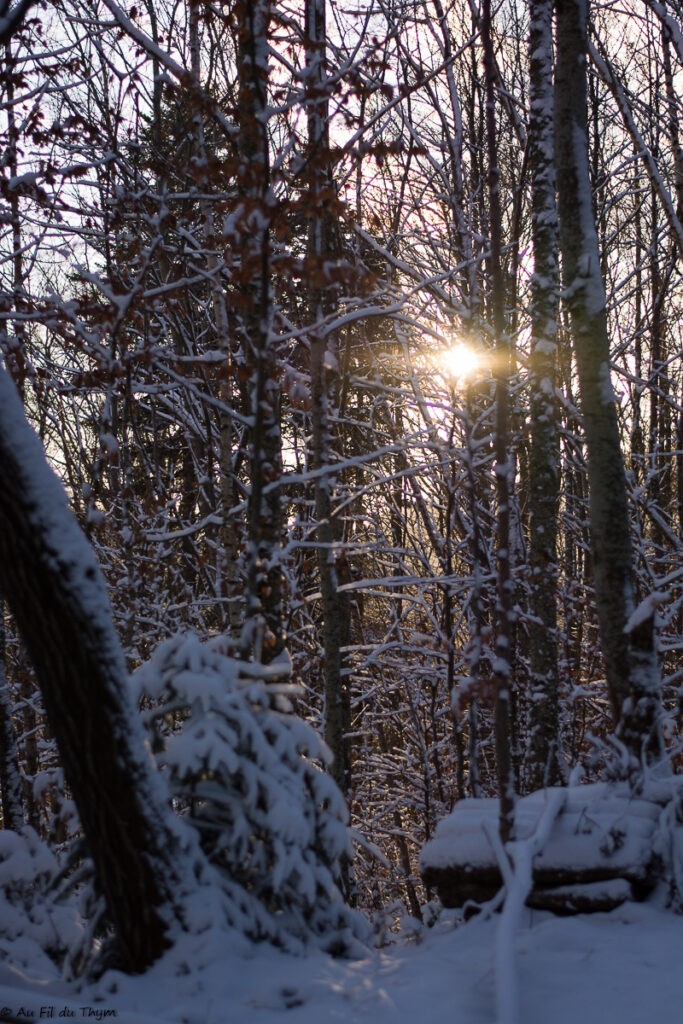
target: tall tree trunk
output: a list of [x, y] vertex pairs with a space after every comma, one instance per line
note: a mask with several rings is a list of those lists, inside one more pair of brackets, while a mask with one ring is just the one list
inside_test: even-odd
[[156, 789], [137, 718], [127, 696], [125, 667], [113, 625], [106, 592], [96, 559], [67, 507], [66, 496], [46, 464], [41, 446], [25, 420], [22, 406], [8, 375], [0, 367], [0, 576], [5, 596], [38, 675], [48, 720], [57, 742], [67, 783], [72, 791], [118, 943], [121, 967], [131, 971], [141, 971], [163, 952], [182, 889], [178, 858], [180, 844], [170, 811], [165, 809]]
[[335, 310], [337, 289], [325, 278], [324, 265], [331, 266], [336, 256], [332, 208], [336, 191], [332, 175], [329, 135], [329, 99], [325, 80], [326, 30], [326, 0], [306, 0], [305, 19], [306, 75], [308, 138], [307, 183], [309, 202], [308, 261], [310, 278], [317, 283], [309, 289], [309, 310], [314, 324], [310, 335], [312, 412], [311, 469], [324, 471], [316, 476], [314, 486], [318, 570], [322, 594], [325, 704], [325, 739], [334, 756], [331, 772], [342, 792], [348, 792], [350, 785], [350, 767], [347, 748], [347, 699], [342, 672], [342, 645], [348, 638], [348, 600], [340, 593], [335, 548], [341, 534], [333, 518], [332, 502], [331, 447], [332, 380], [335, 374], [336, 354], [330, 349], [331, 339], [322, 330], [325, 317]]
[[490, 274], [492, 323], [495, 347], [495, 468], [498, 509], [497, 530], [497, 588], [495, 656], [493, 671], [496, 682], [495, 737], [500, 806], [500, 831], [503, 842], [511, 838], [514, 831], [514, 813], [515, 791], [512, 752], [511, 720], [512, 694], [513, 586], [511, 560], [512, 461], [509, 450], [509, 397], [510, 351], [505, 319], [505, 288], [502, 267], [502, 215], [500, 198], [495, 101], [495, 59], [493, 47], [490, 0], [483, 0], [482, 30], [486, 99], [486, 133], [488, 164], [488, 187], [490, 234]]
[[637, 670], [639, 658], [632, 658], [626, 627], [634, 606], [631, 547], [624, 466], [621, 452], [615, 398], [610, 377], [610, 349], [607, 325], [605, 292], [600, 270], [600, 257], [592, 199], [588, 160], [586, 71], [588, 0], [557, 0], [557, 52], [555, 106], [556, 152], [561, 245], [565, 293], [570, 314], [587, 447], [594, 584], [601, 642], [608, 689], [617, 731], [634, 756], [658, 757], [660, 749], [658, 722], [659, 694], [646, 674]]
[[275, 199], [271, 188], [268, 130], [269, 29], [272, 4], [267, 0], [238, 0], [234, 9], [237, 28], [238, 60], [238, 145], [240, 194], [231, 241], [241, 256], [235, 301], [239, 301], [237, 340], [249, 378], [251, 393], [250, 466], [251, 474], [248, 510], [248, 541], [247, 550], [248, 592], [242, 648], [264, 662], [270, 662], [284, 647], [283, 605], [284, 580], [280, 562], [282, 521], [279, 482], [281, 470], [280, 386], [275, 341], [272, 329], [273, 302], [271, 278], [271, 228]]
[[[220, 597], [227, 606], [221, 613], [221, 621], [226, 624], [232, 641], [238, 642], [244, 620], [242, 585], [239, 561], [241, 542], [234, 510], [239, 501], [234, 461], [238, 439], [233, 411], [237, 392], [234, 382], [235, 358], [232, 350], [226, 293], [222, 282], [219, 254], [223, 238], [216, 236], [215, 223], [216, 217], [210, 201], [205, 197], [200, 200], [201, 224], [214, 318], [217, 348], [224, 357], [218, 368], [218, 396], [221, 404], [218, 410], [219, 440], [218, 466], [220, 475], [220, 503], [221, 509], [220, 546], [218, 558]], [[205, 194], [211, 190], [210, 170], [216, 154], [207, 140], [204, 125], [205, 112], [198, 103], [194, 116], [194, 141], [197, 152], [199, 168], [204, 169], [200, 184]], [[190, 9], [190, 37], [192, 73], [198, 97], [202, 94], [199, 26], [201, 11], [198, 4], [192, 3]], [[253, 299], [258, 299], [258, 290]]]
[[[0, 347], [5, 357], [7, 366], [23, 398], [23, 393], [28, 369], [25, 342], [25, 327], [19, 314], [26, 308], [24, 285], [24, 265], [19, 190], [11, 189], [8, 198], [12, 254], [12, 288], [0, 295], [0, 309], [4, 312], [13, 312], [17, 315], [14, 322], [13, 336], [9, 333], [5, 325], [0, 333]], [[15, 78], [19, 77], [12, 44], [9, 40], [4, 47], [4, 62], [2, 66], [2, 82], [6, 106], [7, 128], [7, 144], [4, 157], [10, 176], [15, 179], [18, 174], [18, 153], [19, 133], [15, 108]]]
[[557, 324], [559, 296], [558, 232], [553, 126], [552, 35], [553, 0], [530, 0], [529, 64], [530, 72], [529, 165], [531, 174], [534, 269], [532, 280], [532, 349], [530, 363], [531, 405], [531, 436], [529, 478], [529, 521], [530, 607], [529, 640], [530, 662], [529, 741], [527, 779], [533, 788], [559, 783], [559, 710], [557, 644], [557, 515], [559, 503], [559, 450], [556, 381]]
[[[0, 587], [0, 790], [2, 798], [3, 827], [16, 830], [24, 824], [25, 812], [18, 753], [7, 677], [5, 616], [5, 601]], [[3, 312], [17, 314], [25, 306], [23, 289], [24, 279], [22, 235], [18, 190], [10, 190], [9, 205], [12, 240], [12, 290], [0, 295], [0, 306]], [[18, 133], [15, 109], [15, 88], [16, 62], [14, 58], [12, 41], [8, 40], [4, 46], [4, 63], [2, 67], [2, 82], [6, 99], [7, 135], [6, 161], [11, 178], [18, 175]], [[23, 400], [26, 371], [25, 332], [21, 321], [17, 317], [12, 337], [5, 326], [0, 333], [0, 348], [5, 358], [7, 367]], [[33, 713], [29, 711], [31, 694], [25, 692], [27, 710], [24, 717], [33, 719]], [[34, 730], [30, 728], [25, 732], [33, 738]]]
[[476, 418], [477, 403], [472, 384], [467, 384], [465, 397], [464, 452], [465, 477], [467, 486], [467, 500], [470, 517], [470, 547], [472, 562], [472, 575], [469, 626], [470, 636], [466, 657], [471, 688], [471, 697], [468, 715], [468, 788], [470, 796], [479, 797], [481, 793], [478, 699], [482, 678], [483, 643], [484, 631], [487, 619], [487, 602], [483, 580], [487, 563], [487, 556], [480, 502], [480, 492], [476, 462], [477, 443], [479, 439], [476, 435]]

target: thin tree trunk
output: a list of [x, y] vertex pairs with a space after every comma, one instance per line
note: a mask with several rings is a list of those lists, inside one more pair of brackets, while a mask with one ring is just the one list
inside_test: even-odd
[[[25, 823], [25, 811], [16, 737], [12, 719], [12, 708], [8, 689], [6, 655], [5, 606], [3, 595], [0, 588], [0, 790], [2, 795], [3, 827], [17, 830]], [[24, 277], [21, 223], [18, 191], [10, 190], [9, 203], [12, 243], [12, 291], [3, 294], [0, 301], [7, 312], [17, 314], [24, 305], [23, 281]], [[10, 177], [16, 177], [18, 173], [18, 132], [16, 123], [14, 78], [16, 69], [11, 40], [4, 44], [3, 84], [6, 97], [7, 137], [6, 159]], [[21, 322], [17, 320], [12, 338], [5, 327], [1, 333], [0, 348], [4, 355], [7, 367], [23, 400], [26, 372], [25, 333]], [[34, 715], [30, 709], [31, 694], [25, 691], [26, 707], [24, 717], [30, 719], [33, 726]], [[32, 736], [29, 744], [35, 749], [35, 742]], [[26, 733], [33, 733], [30, 727]]]
[[[326, 0], [306, 0], [305, 28], [308, 141], [307, 183], [310, 207], [309, 212], [308, 252], [309, 274], [316, 283], [309, 291], [309, 311], [314, 323], [310, 338], [311, 366], [312, 434], [311, 467], [315, 470], [330, 470], [331, 444], [331, 388], [328, 382], [335, 374], [336, 354], [330, 350], [330, 338], [321, 331], [323, 320], [336, 306], [336, 291], [331, 282], [325, 282], [324, 267], [334, 260], [334, 227], [330, 211], [336, 192], [331, 170], [329, 136], [329, 103], [325, 81], [326, 29]], [[341, 536], [333, 518], [331, 489], [333, 484], [330, 472], [323, 472], [316, 477], [314, 485], [318, 569], [322, 596], [322, 628], [324, 653], [325, 739], [334, 756], [330, 772], [343, 792], [348, 792], [351, 782], [346, 738], [347, 726], [346, 697], [342, 672], [342, 646], [348, 635], [348, 602], [340, 592], [335, 547]]]
[[495, 656], [493, 672], [496, 681], [495, 736], [500, 808], [500, 828], [503, 843], [513, 837], [515, 795], [511, 727], [512, 686], [513, 588], [511, 561], [512, 462], [509, 450], [509, 399], [510, 349], [505, 327], [505, 288], [502, 269], [502, 215], [500, 198], [495, 103], [495, 59], [493, 47], [490, 0], [483, 0], [482, 35], [486, 96], [486, 131], [488, 166], [488, 188], [491, 254], [490, 265], [492, 324], [496, 349], [495, 390], [495, 468], [498, 509], [497, 534], [497, 587]]
[[671, 31], [662, 23], [662, 37], [663, 59], [667, 104], [669, 140], [673, 151], [674, 163], [674, 185], [676, 197], [676, 212], [679, 219], [683, 216], [683, 147], [681, 143], [681, 134], [679, 122], [679, 93], [677, 92], [671, 60]]
[[482, 676], [483, 638], [487, 615], [487, 603], [484, 592], [483, 577], [487, 561], [478, 496], [476, 457], [477, 440], [475, 436], [476, 406], [472, 385], [468, 384], [466, 391], [465, 410], [465, 440], [464, 455], [468, 502], [471, 526], [470, 550], [473, 563], [471, 596], [470, 637], [466, 658], [471, 689], [471, 696], [468, 717], [468, 789], [471, 796], [479, 797], [481, 793], [478, 715], [478, 697]]
[[238, 138], [240, 197], [231, 242], [241, 254], [239, 297], [237, 340], [250, 377], [251, 399], [250, 459], [251, 475], [248, 508], [248, 545], [247, 549], [248, 591], [242, 647], [264, 663], [270, 662], [284, 647], [283, 602], [284, 581], [280, 562], [282, 522], [279, 484], [281, 465], [280, 386], [272, 324], [273, 304], [271, 278], [271, 226], [274, 198], [271, 188], [268, 131], [269, 28], [271, 16], [271, 0], [238, 0], [233, 11], [237, 27], [238, 59]]
[[[13, 337], [4, 327], [0, 335], [0, 346], [5, 356], [7, 367], [23, 397], [24, 387], [28, 369], [25, 347], [25, 329], [19, 314], [25, 307], [23, 254], [19, 191], [12, 188], [8, 198], [12, 245], [12, 290], [4, 293], [0, 301], [4, 311], [16, 313]], [[16, 178], [18, 171], [18, 149], [19, 135], [15, 107], [15, 77], [17, 73], [11, 41], [4, 45], [4, 63], [2, 67], [2, 76], [6, 101], [7, 133], [7, 145], [4, 157], [10, 176]]]
[[[234, 454], [238, 439], [233, 412], [236, 389], [234, 385], [234, 355], [232, 351], [226, 293], [221, 280], [218, 252], [220, 242], [216, 238], [214, 216], [209, 199], [200, 200], [201, 226], [209, 275], [209, 287], [214, 316], [217, 347], [223, 357], [218, 370], [218, 395], [221, 404], [218, 412], [219, 440], [220, 503], [221, 507], [220, 548], [218, 559], [220, 595], [227, 606], [221, 617], [227, 624], [231, 639], [237, 643], [244, 623], [243, 595], [240, 574], [239, 558], [241, 547], [239, 531], [234, 511], [238, 501], [237, 481], [234, 466]], [[215, 156], [207, 142], [204, 126], [204, 111], [199, 105], [195, 114], [194, 132], [200, 167], [206, 168], [206, 178], [202, 183], [207, 192], [210, 187], [209, 172], [211, 161]], [[190, 8], [190, 33], [192, 72], [197, 94], [201, 96], [201, 58], [199, 40], [200, 5], [192, 4]]]
[[559, 751], [559, 713], [557, 640], [557, 516], [559, 501], [559, 449], [556, 383], [557, 324], [559, 297], [558, 235], [553, 128], [552, 38], [553, 0], [530, 0], [529, 66], [530, 72], [529, 162], [531, 175], [534, 272], [532, 279], [532, 349], [530, 363], [531, 405], [531, 438], [529, 466], [529, 524], [530, 604], [529, 641], [530, 661], [529, 740], [527, 778], [533, 789], [560, 782]]

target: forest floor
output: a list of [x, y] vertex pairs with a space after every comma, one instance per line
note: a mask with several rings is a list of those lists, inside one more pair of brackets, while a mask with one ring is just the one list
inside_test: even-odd
[[[224, 935], [180, 945], [142, 977], [129, 978], [110, 971], [96, 984], [78, 988], [0, 963], [0, 1006], [4, 1020], [8, 1010], [17, 1020], [115, 1020], [120, 1024], [411, 1024], [490, 1024], [500, 1018], [495, 963], [496, 936], [500, 918], [496, 914], [487, 920], [474, 919], [457, 927], [443, 920], [411, 940], [402, 939], [358, 961], [341, 961], [318, 953], [295, 958], [258, 945], [246, 951]], [[656, 900], [641, 904], [627, 904], [611, 912], [560, 918], [547, 912], [525, 910], [516, 933], [514, 957], [520, 1005], [504, 1014], [506, 1020], [527, 1024], [680, 1024], [683, 1020], [683, 918], [659, 907]]]

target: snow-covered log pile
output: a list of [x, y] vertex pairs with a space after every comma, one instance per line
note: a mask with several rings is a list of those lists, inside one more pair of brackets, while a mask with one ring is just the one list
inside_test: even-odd
[[[648, 789], [646, 796], [634, 796], [626, 784], [599, 783], [568, 788], [562, 809], [542, 850], [533, 858], [533, 886], [526, 904], [560, 913], [609, 910], [632, 898], [643, 899], [663, 876], [680, 879], [682, 865], [677, 863], [683, 850], [683, 825], [676, 822], [674, 779]], [[503, 883], [499, 862], [504, 853], [497, 842], [498, 802], [494, 799], [468, 799], [459, 802], [451, 814], [439, 824], [433, 839], [424, 845], [419, 863], [425, 885], [436, 889], [445, 907], [463, 907], [467, 902], [482, 903], [494, 897]], [[533, 834], [553, 790], [541, 790], [518, 800], [515, 813], [516, 839], [524, 840]]]

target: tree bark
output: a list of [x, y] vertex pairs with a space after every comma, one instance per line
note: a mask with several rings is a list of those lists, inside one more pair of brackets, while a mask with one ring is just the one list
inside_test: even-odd
[[632, 660], [625, 628], [634, 607], [632, 556], [624, 465], [620, 445], [615, 396], [610, 379], [610, 347], [607, 324], [605, 291], [600, 270], [600, 257], [592, 199], [588, 157], [586, 64], [589, 0], [557, 0], [557, 54], [555, 92], [555, 126], [560, 234], [565, 294], [571, 320], [587, 448], [590, 497], [591, 541], [596, 605], [608, 690], [617, 731], [633, 756], [657, 757], [660, 750], [658, 723], [658, 693], [652, 692], [651, 674], [637, 672], [638, 658]]
[[326, 0], [306, 0], [305, 27], [308, 145], [307, 186], [310, 205], [309, 212], [308, 250], [309, 274], [314, 282], [309, 289], [309, 311], [313, 321], [310, 337], [311, 367], [311, 469], [327, 470], [316, 477], [314, 485], [318, 569], [322, 596], [325, 706], [325, 739], [333, 754], [331, 772], [342, 792], [348, 793], [351, 783], [346, 734], [348, 730], [348, 700], [342, 672], [342, 645], [348, 642], [349, 600], [340, 592], [336, 548], [340, 539], [339, 524], [333, 518], [331, 461], [333, 390], [331, 383], [335, 373], [336, 354], [330, 350], [331, 339], [321, 328], [325, 319], [336, 307], [337, 286], [325, 279], [325, 265], [331, 266], [335, 258], [335, 230], [331, 209], [337, 194], [332, 175], [329, 135], [329, 100], [325, 78], [326, 30]]
[[271, 230], [275, 199], [271, 188], [268, 131], [268, 37], [271, 14], [271, 0], [238, 0], [233, 11], [237, 28], [238, 70], [238, 115], [239, 197], [231, 242], [241, 257], [235, 294], [238, 354], [248, 372], [252, 403], [250, 436], [251, 488], [249, 493], [247, 543], [248, 591], [242, 649], [267, 664], [284, 649], [283, 575], [280, 563], [282, 520], [279, 484], [281, 466], [280, 386], [274, 335], [272, 331]]
[[[244, 624], [243, 591], [239, 560], [241, 549], [240, 531], [234, 510], [238, 503], [238, 489], [234, 465], [235, 453], [239, 440], [233, 412], [237, 395], [234, 379], [235, 357], [232, 348], [226, 291], [222, 281], [219, 254], [222, 233], [216, 231], [216, 215], [208, 198], [203, 197], [199, 204], [203, 237], [216, 336], [216, 346], [223, 356], [218, 372], [218, 395], [220, 402], [218, 413], [219, 436], [218, 459], [220, 486], [221, 523], [218, 562], [221, 598], [227, 607], [221, 612], [221, 621], [227, 625], [230, 637], [237, 644]], [[194, 141], [203, 173], [200, 184], [207, 194], [211, 189], [210, 167], [215, 157], [214, 147], [207, 140], [204, 124], [205, 111], [198, 104], [194, 114]], [[190, 36], [192, 73], [198, 96], [202, 94], [201, 61], [199, 30], [201, 11], [199, 5], [191, 4], [190, 9]]]
[[530, 613], [529, 631], [530, 677], [527, 777], [532, 789], [560, 782], [559, 753], [559, 712], [557, 642], [557, 516], [559, 504], [559, 448], [556, 385], [557, 324], [559, 297], [558, 228], [553, 129], [552, 31], [553, 0], [530, 0], [529, 63], [530, 74], [529, 163], [531, 180], [534, 269], [531, 285], [532, 348], [530, 362], [531, 407], [531, 439], [529, 463], [529, 516]]
[[141, 729], [127, 695], [125, 666], [112, 623], [106, 590], [95, 557], [67, 507], [66, 496], [46, 463], [40, 444], [25, 420], [22, 406], [7, 373], [0, 367], [0, 583], [37, 673], [49, 722], [57, 742], [67, 783], [71, 788], [116, 936], [121, 968], [132, 972], [143, 971], [168, 945], [168, 928], [181, 886], [177, 862], [180, 838], [174, 833], [170, 809], [167, 813], [153, 782], [151, 762], [144, 757]]
[[498, 508], [496, 545], [497, 565], [496, 636], [493, 672], [496, 684], [495, 721], [495, 743], [500, 805], [500, 835], [504, 843], [513, 837], [515, 790], [512, 756], [512, 694], [513, 588], [511, 556], [512, 461], [509, 450], [509, 396], [510, 350], [505, 321], [505, 288], [502, 270], [502, 214], [500, 198], [495, 101], [495, 57], [493, 48], [490, 0], [484, 0], [482, 22], [486, 103], [486, 138], [487, 142], [489, 217], [491, 238], [490, 267], [492, 323], [495, 347], [495, 471]]

